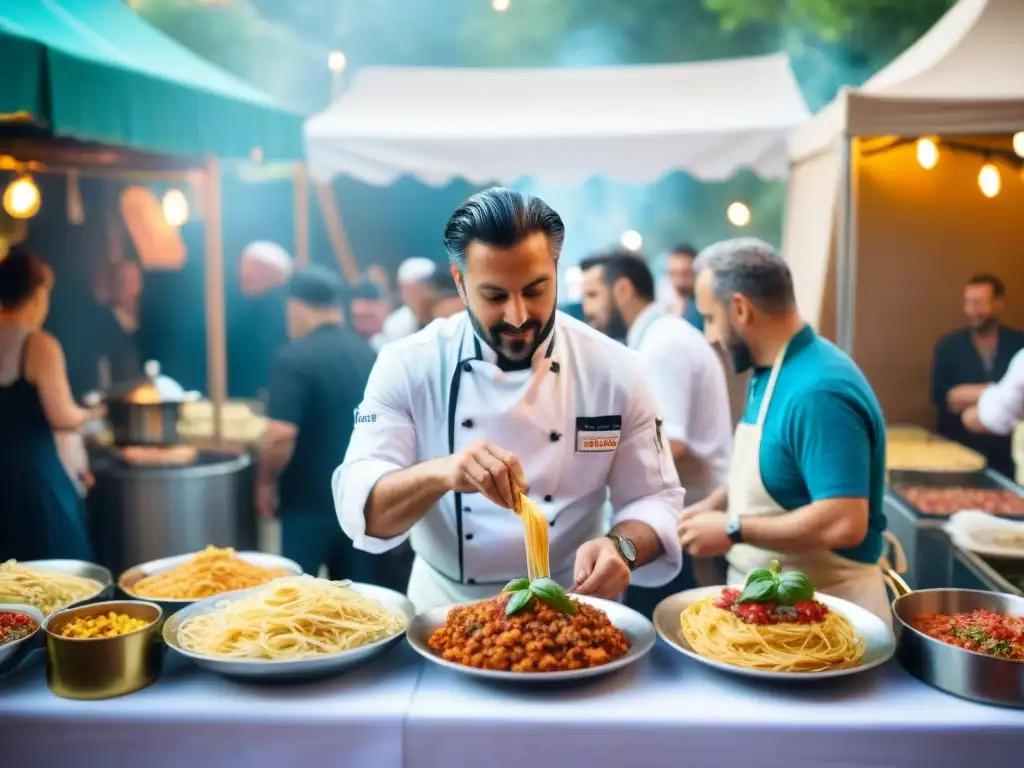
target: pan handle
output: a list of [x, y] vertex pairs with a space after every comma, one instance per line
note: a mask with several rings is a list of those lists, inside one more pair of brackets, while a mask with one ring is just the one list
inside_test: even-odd
[[898, 598], [908, 594], [912, 591], [900, 574], [907, 571], [907, 563], [903, 549], [898, 540], [890, 531], [886, 530], [883, 534], [884, 540], [889, 546], [892, 553], [892, 561], [884, 554], [880, 560], [879, 565], [882, 572], [883, 578], [893, 595]]
[[897, 598], [910, 594], [912, 590], [903, 578], [893, 569], [884, 565], [881, 567], [883, 578], [890, 590]]

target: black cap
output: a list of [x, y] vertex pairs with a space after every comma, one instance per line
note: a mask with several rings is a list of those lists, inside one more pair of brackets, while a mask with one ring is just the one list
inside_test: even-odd
[[295, 271], [292, 275], [289, 286], [289, 296], [307, 305], [320, 308], [336, 307], [341, 305], [343, 282], [338, 274], [326, 268], [319, 266], [312, 266]]

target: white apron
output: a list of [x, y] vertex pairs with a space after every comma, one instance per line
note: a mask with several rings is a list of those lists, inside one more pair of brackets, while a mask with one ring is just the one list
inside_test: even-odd
[[[820, 592], [848, 600], [878, 615], [892, 627], [891, 603], [879, 564], [860, 563], [841, 556], [830, 550], [787, 553], [775, 552], [744, 544], [736, 544], [726, 554], [729, 565], [728, 582], [732, 585], [743, 585], [750, 570], [767, 567], [772, 560], [777, 560], [784, 570], [796, 570], [805, 573]], [[755, 424], [738, 423], [734, 437], [733, 454], [728, 481], [727, 515], [731, 518], [753, 515], [777, 515], [789, 513], [774, 501], [765, 488], [761, 478], [759, 457], [764, 423], [785, 353], [785, 347], [773, 366]]]

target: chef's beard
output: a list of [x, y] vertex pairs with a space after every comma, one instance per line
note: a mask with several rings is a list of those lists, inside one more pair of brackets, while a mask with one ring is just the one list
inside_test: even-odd
[[[555, 322], [555, 310], [543, 326], [538, 320], [530, 319], [518, 328], [504, 322], [495, 324], [487, 330], [467, 305], [467, 312], [476, 335], [482, 340], [497, 354], [499, 367], [503, 370], [519, 370], [531, 367], [533, 354], [549, 338]], [[507, 344], [510, 355], [506, 355], [502, 348], [501, 332], [521, 333], [534, 329], [533, 340], [530, 344], [514, 340]]]
[[995, 330], [998, 325], [998, 318], [994, 316], [987, 316], [987, 317], [976, 319], [972, 324], [973, 330], [979, 333], [989, 333], [994, 330]]
[[734, 373], [741, 374], [751, 369], [754, 365], [753, 357], [749, 347], [738, 332], [730, 325], [730, 331], [729, 338], [725, 346], [732, 363]]

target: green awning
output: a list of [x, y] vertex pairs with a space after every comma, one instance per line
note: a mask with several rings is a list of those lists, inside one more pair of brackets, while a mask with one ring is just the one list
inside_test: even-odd
[[57, 136], [163, 154], [199, 158], [210, 154], [225, 158], [245, 158], [258, 146], [267, 160], [302, 158], [302, 116], [280, 105], [255, 88], [220, 69], [144, 22], [119, 0], [16, 0], [2, 3], [0, 15], [0, 118], [27, 115]]

